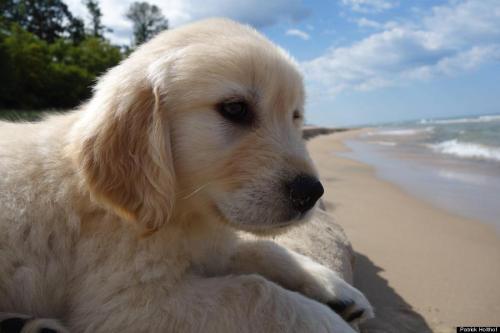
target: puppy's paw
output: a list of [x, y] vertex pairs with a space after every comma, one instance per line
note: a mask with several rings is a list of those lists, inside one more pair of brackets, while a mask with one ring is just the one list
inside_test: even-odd
[[332, 271], [328, 280], [329, 282], [328, 292], [330, 293], [330, 298], [325, 303], [333, 310], [348, 322], [351, 324], [358, 324], [366, 320], [374, 317], [374, 312], [372, 307], [366, 297], [361, 292], [344, 281], [333, 272]]
[[331, 270], [321, 265], [314, 263], [313, 267], [309, 266], [309, 272], [313, 278], [304, 288], [304, 294], [327, 305], [345, 320], [352, 325], [358, 324], [366, 320], [374, 317], [374, 312], [372, 307], [366, 297], [358, 290], [346, 282]]

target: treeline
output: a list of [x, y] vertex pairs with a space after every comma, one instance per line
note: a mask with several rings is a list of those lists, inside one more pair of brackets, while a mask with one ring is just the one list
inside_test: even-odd
[[124, 14], [133, 22], [134, 38], [131, 45], [114, 45], [105, 37], [105, 33], [112, 31], [103, 25], [101, 9], [97, 0], [82, 0], [88, 12], [87, 25], [83, 19], [72, 14], [66, 4], [60, 0], [0, 0], [0, 109], [45, 109], [49, 108], [64, 109], [75, 107], [91, 95], [91, 88], [97, 77], [111, 67], [119, 63], [133, 48], [147, 40], [160, 31], [168, 28], [168, 23], [158, 7], [144, 2], [133, 3]]

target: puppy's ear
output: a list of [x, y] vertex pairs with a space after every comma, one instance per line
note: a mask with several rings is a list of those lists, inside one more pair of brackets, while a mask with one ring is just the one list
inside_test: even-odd
[[[83, 171], [84, 177], [93, 197], [123, 218], [137, 222], [146, 233], [156, 230], [169, 220], [174, 204], [175, 196], [174, 171], [168, 126], [161, 106], [162, 102], [157, 90], [147, 85], [138, 85], [139, 88], [128, 87], [120, 93], [119, 88], [106, 95], [103, 103], [99, 105], [99, 115], [90, 121], [94, 123], [88, 132], [80, 150], [79, 161]], [[99, 95], [95, 98], [99, 101]]]

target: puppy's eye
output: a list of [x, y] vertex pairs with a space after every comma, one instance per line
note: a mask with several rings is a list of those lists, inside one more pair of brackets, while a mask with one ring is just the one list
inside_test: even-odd
[[217, 109], [220, 114], [225, 118], [235, 123], [241, 124], [243, 125], [250, 124], [252, 120], [252, 116], [249, 107], [247, 103], [243, 101], [235, 101], [233, 102], [224, 102], [220, 104]]
[[301, 113], [297, 110], [295, 111], [294, 111], [293, 115], [293, 119], [294, 121], [301, 120], [302, 118], [302, 117]]

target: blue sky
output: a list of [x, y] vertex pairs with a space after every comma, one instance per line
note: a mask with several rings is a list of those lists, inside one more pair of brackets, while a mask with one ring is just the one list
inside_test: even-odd
[[[305, 79], [307, 95], [307, 119], [309, 123], [336, 126], [344, 126], [436, 117], [446, 117], [473, 114], [500, 113], [500, 0], [336, 0], [312, 1], [290, 0], [246, 1], [226, 0], [151, 0], [158, 5], [174, 27], [205, 17], [224, 16], [252, 25], [285, 49], [298, 60]], [[128, 44], [131, 38], [131, 24], [122, 16], [131, 0], [101, 0], [104, 23], [114, 30], [110, 37], [114, 42]], [[85, 18], [86, 14], [79, 0], [68, 0], [71, 10]]]

